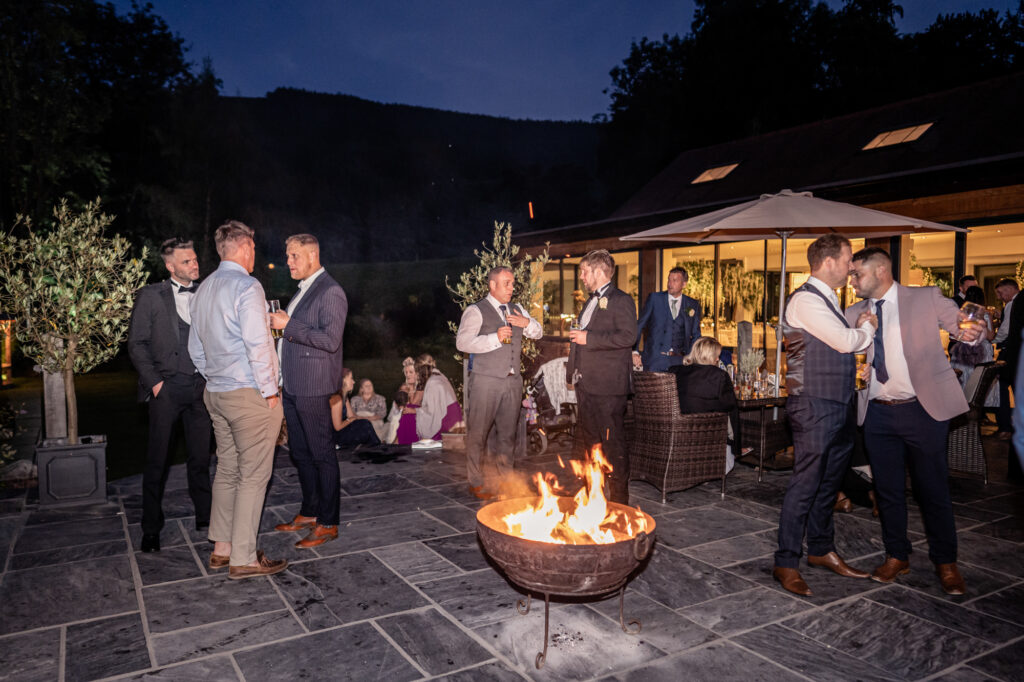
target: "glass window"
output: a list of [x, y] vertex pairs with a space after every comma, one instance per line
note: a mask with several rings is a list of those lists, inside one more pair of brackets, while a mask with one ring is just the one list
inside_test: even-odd
[[702, 315], [701, 334], [708, 336], [715, 336], [710, 313], [713, 304], [714, 286], [714, 245], [685, 245], [675, 248], [662, 250], [662, 259], [661, 278], [659, 290], [666, 290], [669, 271], [674, 267], [682, 267], [687, 271], [688, 281], [683, 293], [699, 301], [701, 305]]
[[[545, 316], [544, 333], [548, 335], [567, 337], [572, 319], [579, 316], [587, 299], [587, 294], [579, 277], [578, 267], [581, 257], [568, 256], [558, 259], [552, 258], [541, 275]], [[613, 284], [633, 297], [635, 304], [639, 296], [640, 282], [639, 251], [634, 251], [611, 253], [616, 263], [616, 271], [613, 277]]]
[[697, 184], [721, 179], [725, 177], [737, 167], [738, 163], [725, 165], [708, 169], [703, 172], [692, 181], [691, 184]]
[[909, 235], [906, 241], [910, 244], [907, 249], [909, 269], [907, 273], [907, 280], [903, 283], [908, 286], [939, 286], [944, 296], [951, 297], [954, 292], [952, 280], [953, 274], [955, 243], [955, 234], [951, 233], [937, 233]]
[[966, 274], [973, 274], [984, 292], [986, 305], [992, 307], [994, 312], [1001, 310], [1002, 305], [995, 296], [995, 285], [1002, 278], [1014, 278], [1017, 274], [1019, 265], [1024, 259], [1024, 222], [973, 227], [966, 237]]
[[866, 145], [862, 149], [867, 150], [909, 142], [913, 141], [921, 137], [934, 123], [927, 123], [881, 133], [874, 138]]

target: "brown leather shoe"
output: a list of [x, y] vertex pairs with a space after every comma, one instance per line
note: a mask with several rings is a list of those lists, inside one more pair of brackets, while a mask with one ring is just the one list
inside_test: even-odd
[[834, 550], [823, 556], [808, 556], [807, 559], [809, 565], [827, 568], [839, 575], [844, 577], [855, 578], [868, 578], [871, 574], [850, 567]]
[[272, 560], [267, 558], [261, 550], [257, 550], [257, 566], [229, 566], [228, 579], [237, 580], [254, 577], [276, 574], [284, 570], [288, 565], [288, 561], [283, 559], [277, 560]]
[[940, 580], [942, 588], [946, 594], [957, 596], [966, 594], [966, 587], [965, 582], [958, 570], [957, 564], [955, 563], [939, 564], [936, 565], [936, 572]]
[[308, 517], [300, 515], [296, 515], [292, 522], [279, 524], [275, 526], [275, 531], [290, 532], [300, 531], [315, 527], [317, 521], [316, 517]]
[[800, 574], [798, 569], [792, 568], [780, 567], [776, 566], [773, 570], [773, 577], [781, 584], [783, 588], [792, 593], [802, 596], [812, 596], [812, 592]]
[[888, 584], [893, 582], [898, 575], [904, 575], [910, 572], [908, 561], [899, 560], [893, 557], [889, 556], [883, 564], [874, 569], [871, 578], [875, 581]]
[[845, 513], [851, 513], [853, 509], [852, 501], [843, 493], [840, 491], [837, 495], [836, 501], [833, 507], [834, 511]]
[[332, 540], [338, 539], [338, 530], [337, 526], [325, 526], [317, 524], [313, 529], [306, 537], [295, 544], [296, 548], [314, 548]]
[[873, 489], [867, 492], [869, 497], [872, 503], [872, 517], [878, 518], [880, 514], [876, 495]]
[[211, 553], [208, 564], [208, 567], [213, 570], [216, 570], [229, 567], [230, 557]]

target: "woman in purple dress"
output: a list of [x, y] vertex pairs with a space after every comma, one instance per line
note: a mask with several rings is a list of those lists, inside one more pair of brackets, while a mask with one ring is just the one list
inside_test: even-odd
[[438, 440], [443, 432], [449, 431], [462, 420], [462, 412], [453, 389], [447, 378], [437, 370], [432, 356], [423, 353], [416, 360], [417, 385], [414, 393], [405, 407], [398, 428], [397, 442], [401, 444], [413, 443], [425, 439]]

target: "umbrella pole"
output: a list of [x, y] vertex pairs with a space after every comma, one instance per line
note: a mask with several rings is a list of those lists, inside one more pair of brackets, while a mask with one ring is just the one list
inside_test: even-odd
[[776, 328], [776, 337], [777, 341], [776, 350], [776, 371], [775, 394], [776, 399], [780, 396], [782, 378], [781, 365], [781, 361], [783, 337], [783, 323], [784, 307], [786, 296], [786, 288], [787, 244], [788, 236], [793, 232], [788, 230], [781, 230], [777, 232], [781, 238], [781, 256], [780, 279], [779, 306], [779, 319]]

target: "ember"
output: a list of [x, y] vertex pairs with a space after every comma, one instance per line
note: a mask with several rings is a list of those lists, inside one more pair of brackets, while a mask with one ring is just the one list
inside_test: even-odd
[[595, 446], [584, 463], [574, 460], [570, 463], [576, 476], [584, 480], [584, 485], [572, 498], [557, 494], [561, 491], [556, 478], [550, 474], [546, 478], [538, 472], [535, 477], [539, 497], [535, 505], [524, 503], [524, 507], [501, 517], [508, 534], [535, 541], [562, 544], [609, 544], [632, 538], [639, 532], [648, 530], [647, 516], [637, 509], [637, 513], [626, 507], [610, 508], [603, 490], [604, 476], [613, 470], [603, 455], [599, 446]]

